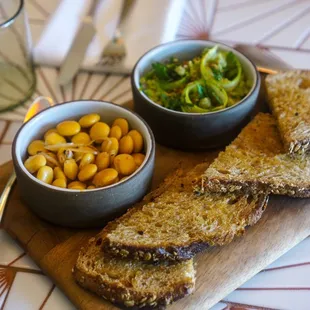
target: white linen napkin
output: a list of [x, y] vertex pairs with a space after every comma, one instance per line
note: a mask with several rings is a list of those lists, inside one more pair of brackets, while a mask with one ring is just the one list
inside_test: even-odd
[[[174, 40], [181, 18], [186, 0], [136, 0], [133, 5], [127, 19], [125, 20], [123, 30], [123, 35], [127, 50], [127, 54], [123, 62], [119, 65], [112, 68], [111, 71], [127, 73], [131, 71], [137, 60], [148, 50], [157, 45]], [[55, 66], [60, 66], [63, 61], [78, 30], [82, 19], [88, 11], [92, 0], [62, 0], [58, 7], [45, 28], [38, 43], [34, 49], [34, 58], [36, 63]], [[105, 71], [109, 66], [97, 66], [102, 51], [113, 35], [119, 19], [123, 0], [101, 0], [98, 6], [94, 19], [97, 33], [88, 48], [83, 62], [80, 68], [96, 71]]]

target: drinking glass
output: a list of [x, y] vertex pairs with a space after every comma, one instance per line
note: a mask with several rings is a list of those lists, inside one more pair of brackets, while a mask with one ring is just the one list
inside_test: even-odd
[[31, 51], [31, 38], [29, 25], [24, 6], [24, 0], [0, 0], [0, 112], [6, 110], [11, 109], [24, 102], [31, 97], [35, 87], [35, 77]]

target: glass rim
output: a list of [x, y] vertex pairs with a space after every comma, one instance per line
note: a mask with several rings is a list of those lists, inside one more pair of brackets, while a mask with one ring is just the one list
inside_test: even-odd
[[18, 17], [24, 6], [24, 0], [19, 0], [19, 6], [16, 12], [9, 18], [5, 21], [1, 23], [0, 24], [0, 28], [4, 28], [9, 26], [10, 24], [14, 22], [17, 17]]

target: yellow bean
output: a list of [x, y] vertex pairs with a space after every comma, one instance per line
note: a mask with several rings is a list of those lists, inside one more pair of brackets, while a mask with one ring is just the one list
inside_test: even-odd
[[136, 169], [136, 164], [134, 159], [131, 155], [125, 154], [120, 154], [115, 157], [114, 160], [113, 164], [116, 170], [121, 174], [125, 176], [127, 176], [133, 173]]
[[44, 166], [40, 168], [37, 173], [37, 178], [43, 182], [49, 184], [51, 184], [53, 180], [53, 169], [51, 167], [47, 166]]
[[90, 132], [90, 136], [93, 141], [94, 139], [96, 143], [101, 143], [104, 139], [108, 137], [110, 130], [110, 128], [106, 123], [102, 122], [97, 122], [91, 127]]
[[97, 188], [93, 185], [90, 185], [86, 188], [89, 189], [94, 189]]
[[96, 173], [98, 169], [96, 165], [94, 164], [87, 164], [81, 169], [78, 175], [78, 179], [83, 182], [88, 180], [92, 178]]
[[104, 141], [103, 142], [101, 148], [103, 152], [106, 152], [111, 155], [115, 155], [114, 156], [118, 154], [119, 147], [119, 143], [117, 139], [113, 137], [109, 138], [108, 138]]
[[86, 184], [83, 183], [79, 181], [74, 181], [68, 184], [68, 189], [84, 190], [86, 189]]
[[58, 133], [56, 128], [52, 128], [48, 130], [47, 130], [44, 135], [44, 140], [46, 140], [46, 138], [49, 134], [53, 132]]
[[80, 118], [79, 123], [83, 128], [88, 128], [95, 124], [96, 123], [100, 120], [100, 115], [98, 114], [89, 114]]
[[115, 157], [116, 156], [110, 156], [110, 168], [116, 169], [115, 168], [114, 161]]
[[134, 146], [133, 148], [133, 152], [136, 153], [138, 153], [142, 151], [143, 147], [143, 138], [139, 131], [135, 130], [130, 130], [132, 131], [129, 131], [128, 135], [132, 137]]
[[79, 167], [81, 170], [85, 165], [89, 164], [92, 164], [95, 160], [95, 155], [91, 153], [87, 153], [85, 154], [84, 154], [80, 162]]
[[139, 167], [140, 167], [143, 162], [145, 158], [145, 155], [141, 153], [134, 153], [136, 154], [132, 154], [132, 158], [133, 157], [135, 162], [138, 168]]
[[118, 177], [118, 173], [115, 169], [109, 168], [107, 168], [97, 173], [94, 177], [92, 183], [97, 187], [101, 187], [113, 184], [117, 179]]
[[62, 144], [66, 143], [66, 139], [62, 136], [59, 134], [55, 132], [52, 132], [46, 136], [45, 140], [45, 144], [47, 145], [51, 145]]
[[119, 153], [122, 154], [131, 154], [133, 151], [134, 147], [134, 143], [132, 137], [128, 135], [124, 135], [126, 136], [122, 137], [119, 143]]
[[99, 153], [96, 158], [96, 162], [95, 162], [98, 168], [98, 171], [100, 171], [109, 167], [110, 163], [110, 155], [106, 152], [101, 152], [103, 153]]
[[37, 171], [42, 167], [46, 165], [46, 158], [42, 155], [33, 155], [35, 156], [30, 156], [24, 163], [25, 168], [31, 173], [33, 173]]
[[78, 172], [78, 167], [74, 159], [66, 159], [64, 163], [64, 172], [65, 176], [72, 180], [75, 180]]
[[66, 181], [67, 179], [64, 173], [61, 168], [57, 167], [55, 167], [54, 170], [54, 175], [55, 179], [64, 179]]
[[35, 155], [40, 152], [45, 152], [46, 150], [44, 146], [45, 146], [44, 141], [40, 140], [35, 140], [31, 142], [28, 147], [27, 150], [30, 156], [31, 155]]
[[74, 152], [74, 158], [76, 162], [78, 162], [82, 159], [85, 154], [85, 153], [78, 152]]
[[80, 124], [78, 122], [70, 120], [66, 121], [64, 121], [60, 123], [56, 126], [58, 133], [63, 136], [71, 136], [75, 135], [80, 132], [81, 128]]
[[62, 178], [58, 179], [60, 178], [58, 178], [54, 180], [52, 184], [53, 185], [57, 187], [64, 188], [66, 188], [67, 187], [66, 180]]
[[113, 126], [112, 125], [110, 132], [109, 137], [113, 137], [117, 139], [117, 141], [118, 139], [119, 141], [122, 136], [122, 132], [121, 127], [120, 127], [117, 125]]
[[128, 133], [129, 127], [127, 120], [123, 118], [118, 118], [116, 119], [115, 119], [112, 125], [113, 126], [118, 126], [120, 127], [122, 132], [122, 136], [124, 136]]
[[79, 132], [79, 133], [73, 136], [71, 140], [74, 144], [82, 144], [86, 145], [90, 143], [91, 141], [90, 137], [87, 133], [83, 132]]

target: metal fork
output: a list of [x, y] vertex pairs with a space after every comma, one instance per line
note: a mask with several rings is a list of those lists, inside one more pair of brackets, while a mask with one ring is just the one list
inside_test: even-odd
[[135, 0], [123, 0], [123, 3], [119, 20], [117, 27], [114, 33], [113, 37], [108, 43], [104, 49], [100, 57], [98, 64], [103, 65], [114, 65], [120, 62], [125, 58], [126, 54], [126, 48], [125, 43], [123, 39], [122, 32], [122, 27], [125, 20]]

